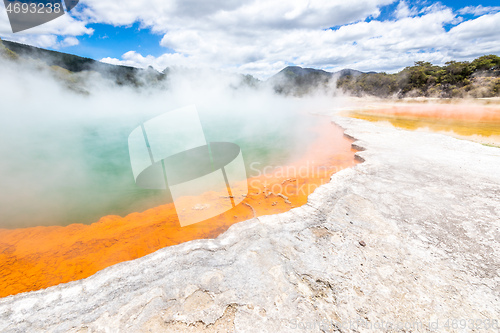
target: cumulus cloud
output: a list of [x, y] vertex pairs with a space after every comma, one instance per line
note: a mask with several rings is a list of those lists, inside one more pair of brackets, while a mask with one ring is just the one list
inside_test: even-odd
[[122, 56], [122, 59], [111, 58], [109, 57], [101, 59], [101, 61], [106, 63], [118, 65], [124, 65], [134, 67], [144, 68], [150, 66], [154, 68], [159, 71], [163, 71], [166, 67], [173, 66], [193, 67], [197, 67], [195, 63], [194, 66], [186, 66], [190, 60], [186, 57], [178, 53], [169, 54], [169, 53], [164, 54], [158, 57], [149, 56], [144, 56], [134, 51], [129, 51]]
[[66, 37], [61, 41], [60, 45], [62, 48], [71, 46], [78, 45], [79, 43], [78, 39], [74, 37]]
[[[158, 57], [144, 56], [135, 52], [126, 53], [121, 60], [113, 58], [112, 62], [144, 67], [150, 65], [156, 68], [178, 65], [189, 67], [200, 67], [207, 66], [231, 69], [238, 72], [249, 73], [264, 79], [289, 64], [335, 70], [343, 68], [353, 68], [361, 70], [396, 71], [419, 60], [443, 63], [452, 59], [467, 59], [480, 53], [499, 52], [500, 47], [489, 40], [498, 30], [499, 18], [494, 15], [485, 15], [465, 22], [450, 8], [436, 4], [418, 9], [414, 7], [410, 8], [405, 1], [400, 1], [394, 14], [395, 20], [357, 20], [369, 12], [376, 17], [378, 8], [352, 17], [352, 22], [333, 29], [323, 28], [327, 26], [335, 26], [335, 18], [329, 23], [321, 24], [322, 18], [316, 17], [314, 25], [308, 23], [310, 15], [320, 15], [319, 7], [297, 5], [294, 10], [288, 10], [293, 2], [281, 6], [271, 1], [265, 5], [257, 1], [247, 5], [219, 11], [212, 8], [208, 17], [197, 17], [197, 25], [176, 26], [173, 22], [161, 41], [161, 45], [176, 52]], [[263, 14], [271, 8], [278, 13], [273, 25], [270, 14]], [[294, 21], [293, 29], [283, 22], [287, 20]], [[450, 24], [456, 26], [450, 30], [444, 28]], [[247, 16], [242, 15], [247, 10]]]
[[[479, 54], [500, 53], [500, 45], [493, 40], [499, 21], [497, 7], [470, 7], [454, 10], [439, 3], [428, 6], [403, 0], [354, 0], [350, 1], [294, 0], [219, 0], [209, 1], [187, 0], [153, 0], [146, 2], [127, 0], [118, 2], [95, 0], [82, 0], [82, 4], [75, 13], [37, 28], [37, 34], [28, 34], [24, 37], [16, 36], [17, 40], [24, 38], [40, 46], [62, 47], [76, 43], [74, 37], [93, 33], [92, 29], [85, 28], [88, 23], [105, 23], [117, 26], [126, 26], [139, 22], [141, 28], [163, 36], [160, 43], [165, 49], [165, 54], [155, 57], [132, 49], [119, 58], [103, 58], [104, 62], [139, 67], [153, 66], [157, 71], [172, 66], [195, 67], [209, 67], [252, 74], [260, 78], [266, 78], [289, 64], [333, 70], [345, 68], [394, 72], [419, 60], [441, 63], [454, 59], [469, 60]], [[380, 17], [382, 7], [393, 4], [394, 13]], [[471, 19], [463, 18], [467, 13], [478, 16]], [[6, 24], [0, 18], [0, 31]], [[64, 34], [66, 39], [53, 38]]]
[[128, 25], [139, 21], [145, 26], [151, 27], [155, 31], [165, 32], [174, 28], [191, 28], [232, 29], [236, 26], [256, 29], [270, 29], [325, 28], [349, 23], [369, 17], [377, 17], [380, 13], [380, 7], [394, 2], [394, 0], [354, 0], [350, 1], [296, 0], [285, 1], [275, 0], [217, 0], [213, 1], [177, 0], [170, 1], [156, 0], [147, 1], [147, 5], [140, 1], [126, 0], [118, 2], [112, 2], [97, 0], [85, 0], [86, 7], [82, 12], [82, 18], [87, 16], [88, 20], [116, 25]]
[[61, 49], [65, 47], [77, 45], [80, 43], [77, 38], [71, 36], [59, 39], [57, 35], [44, 35], [46, 34], [38, 35], [33, 35], [31, 34], [27, 35], [13, 34], [7, 36], [9, 40], [24, 44], [31, 45], [43, 48], [48, 48]]

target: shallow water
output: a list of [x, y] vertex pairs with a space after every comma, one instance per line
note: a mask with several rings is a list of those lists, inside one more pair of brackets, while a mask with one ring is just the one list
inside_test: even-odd
[[473, 106], [463, 105], [437, 105], [435, 106], [406, 106], [392, 107], [351, 111], [346, 114], [347, 116], [373, 122], [387, 122], [396, 127], [410, 130], [425, 129], [483, 143], [500, 144], [500, 108], [496, 107]]

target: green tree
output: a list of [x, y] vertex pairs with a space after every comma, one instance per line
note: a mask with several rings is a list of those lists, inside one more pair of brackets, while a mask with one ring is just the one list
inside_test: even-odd
[[500, 70], [500, 57], [495, 55], [485, 55], [474, 60], [471, 65], [472, 65], [474, 71], [485, 71], [496, 70]]

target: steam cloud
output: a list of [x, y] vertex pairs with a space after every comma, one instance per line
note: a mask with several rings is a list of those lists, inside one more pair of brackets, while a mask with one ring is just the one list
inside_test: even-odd
[[267, 86], [254, 88], [244, 85], [242, 76], [207, 70], [171, 70], [165, 82], [154, 87], [138, 89], [126, 86], [118, 86], [96, 73], [88, 72], [73, 75], [57, 69], [44, 67], [34, 62], [0, 61], [0, 152], [2, 159], [0, 166], [0, 228], [17, 228], [30, 226], [96, 222], [102, 216], [112, 214], [122, 215], [146, 209], [170, 201], [162, 191], [141, 190], [135, 186], [128, 155], [127, 138], [131, 131], [144, 121], [169, 111], [188, 105], [196, 104], [208, 141], [234, 142], [241, 146], [245, 163], [261, 162], [262, 166], [284, 163], [300, 155], [314, 136], [314, 132], [307, 131], [308, 125], [314, 123], [313, 117], [305, 117], [304, 112], [337, 106], [341, 102], [321, 92], [311, 97], [300, 98], [278, 96]]

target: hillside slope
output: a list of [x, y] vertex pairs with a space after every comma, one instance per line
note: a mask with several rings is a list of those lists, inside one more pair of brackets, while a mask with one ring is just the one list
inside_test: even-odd
[[148, 83], [151, 84], [164, 80], [167, 76], [163, 73], [159, 73], [151, 68], [143, 69], [125, 66], [115, 65], [100, 62], [92, 59], [55, 51], [48, 50], [32, 46], [4, 40], [3, 44], [7, 52], [12, 52], [23, 58], [33, 59], [41, 61], [48, 66], [57, 66], [73, 73], [77, 73], [87, 71], [92, 71], [97, 72], [105, 78], [112, 80], [119, 85], [124, 85], [141, 86]]
[[337, 79], [342, 78], [349, 75], [355, 77], [366, 73], [351, 69], [346, 69], [336, 72], [329, 72], [322, 70], [310, 68], [304, 68], [297, 66], [288, 66], [273, 76], [267, 81], [268, 83], [276, 93], [287, 95], [294, 95], [299, 96], [306, 95], [319, 90], [328, 90]]

